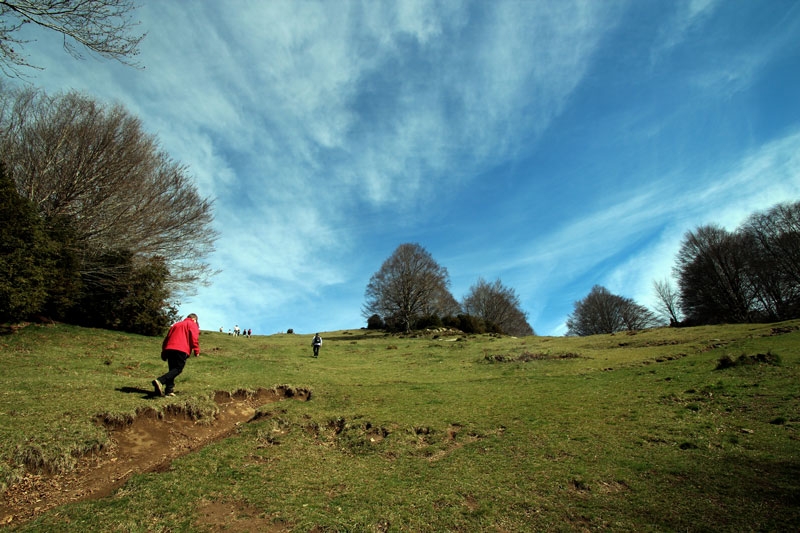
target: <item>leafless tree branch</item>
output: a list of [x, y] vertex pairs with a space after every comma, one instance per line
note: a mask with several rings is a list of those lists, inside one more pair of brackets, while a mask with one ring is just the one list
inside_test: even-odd
[[81, 49], [86, 49], [103, 57], [113, 59], [132, 66], [140, 66], [133, 59], [139, 52], [139, 46], [146, 35], [133, 32], [138, 23], [132, 20], [131, 15], [137, 8], [133, 0], [0, 0], [0, 69], [8, 76], [19, 77], [24, 67], [33, 67], [21, 51], [30, 42], [19, 37], [18, 32], [24, 25], [31, 24], [63, 35], [63, 46], [66, 52], [78, 59], [82, 58]]

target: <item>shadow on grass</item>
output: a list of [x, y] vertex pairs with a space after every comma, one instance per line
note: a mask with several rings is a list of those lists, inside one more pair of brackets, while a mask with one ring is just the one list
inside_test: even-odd
[[154, 390], [150, 389], [146, 389], [138, 387], [130, 387], [126, 386], [115, 389], [119, 392], [130, 394], [141, 394], [143, 399], [147, 399], [161, 397], [156, 394]]
[[[679, 514], [672, 515], [656, 528], [672, 530], [692, 530], [700, 523], [719, 526], [716, 530], [743, 531], [796, 531], [800, 518], [800, 462], [779, 460], [773, 461], [737, 456], [723, 458], [720, 464], [704, 461], [702, 466], [696, 469], [689, 467], [685, 472], [685, 477], [677, 478], [675, 487], [680, 490], [670, 498], [670, 508], [682, 510]], [[700, 454], [701, 447], [693, 446], [681, 447], [688, 454]], [[662, 508], [661, 516], [669, 516], [669, 512]]]
[[368, 332], [362, 333], [355, 333], [345, 334], [337, 336], [323, 336], [323, 341], [353, 341], [369, 339], [380, 339], [384, 337], [389, 337], [388, 334], [382, 336], [374, 333]]

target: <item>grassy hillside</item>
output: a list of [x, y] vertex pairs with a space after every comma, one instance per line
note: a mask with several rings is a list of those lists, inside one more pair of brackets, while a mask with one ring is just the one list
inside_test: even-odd
[[310, 390], [311, 400], [266, 403], [232, 434], [185, 455], [158, 471], [134, 474], [112, 495], [42, 510], [31, 521], [0, 512], [0, 520], [9, 531], [573, 531], [600, 529], [620, 531], [700, 531], [795, 530], [800, 520], [800, 321], [777, 324], [669, 329], [581, 338], [464, 336], [445, 333], [401, 337], [356, 330], [326, 333], [320, 359], [311, 358], [311, 335], [236, 337], [203, 331], [201, 358], [192, 358], [177, 381], [175, 398], [149, 398], [150, 381], [167, 369], [159, 357], [160, 339], [66, 326], [30, 326], [0, 338], [0, 485], [14, 489], [33, 476], [58, 481], [88, 456], [115, 453], [119, 445], [106, 421], [126, 425], [147, 411], [188, 413], [200, 425], [210, 425], [219, 413], [218, 392], [254, 391], [279, 385]]

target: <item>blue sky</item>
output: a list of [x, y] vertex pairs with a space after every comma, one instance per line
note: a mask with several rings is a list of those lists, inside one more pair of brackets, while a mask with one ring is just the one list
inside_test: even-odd
[[26, 48], [29, 61], [45, 69], [29, 72], [29, 82], [52, 93], [75, 88], [105, 102], [124, 104], [175, 160], [187, 165], [202, 195], [215, 198], [215, 227], [222, 234], [210, 263], [223, 271], [181, 304], [182, 313], [197, 312], [203, 329], [245, 327], [264, 335], [294, 329], [299, 334], [364, 327], [361, 311], [368, 279], [401, 243], [419, 243], [449, 272], [453, 296], [460, 301], [479, 277], [514, 288], [537, 335], [562, 335], [572, 306], [596, 284], [652, 307], [652, 282], [669, 276], [684, 232], [712, 222], [733, 230], [750, 214], [780, 202], [800, 200], [800, 2], [776, 0], [610, 1], [276, 1], [144, 1], [135, 14], [145, 33], [137, 69], [91, 56], [77, 61], [62, 51], [60, 38], [37, 32]]

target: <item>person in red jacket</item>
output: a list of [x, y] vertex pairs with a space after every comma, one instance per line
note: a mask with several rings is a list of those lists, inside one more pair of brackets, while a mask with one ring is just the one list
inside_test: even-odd
[[174, 380], [182, 372], [187, 360], [192, 353], [196, 356], [200, 355], [198, 318], [196, 314], [192, 313], [183, 320], [172, 325], [162, 344], [162, 360], [167, 361], [169, 369], [167, 373], [152, 381], [156, 394], [160, 396], [174, 396]]

